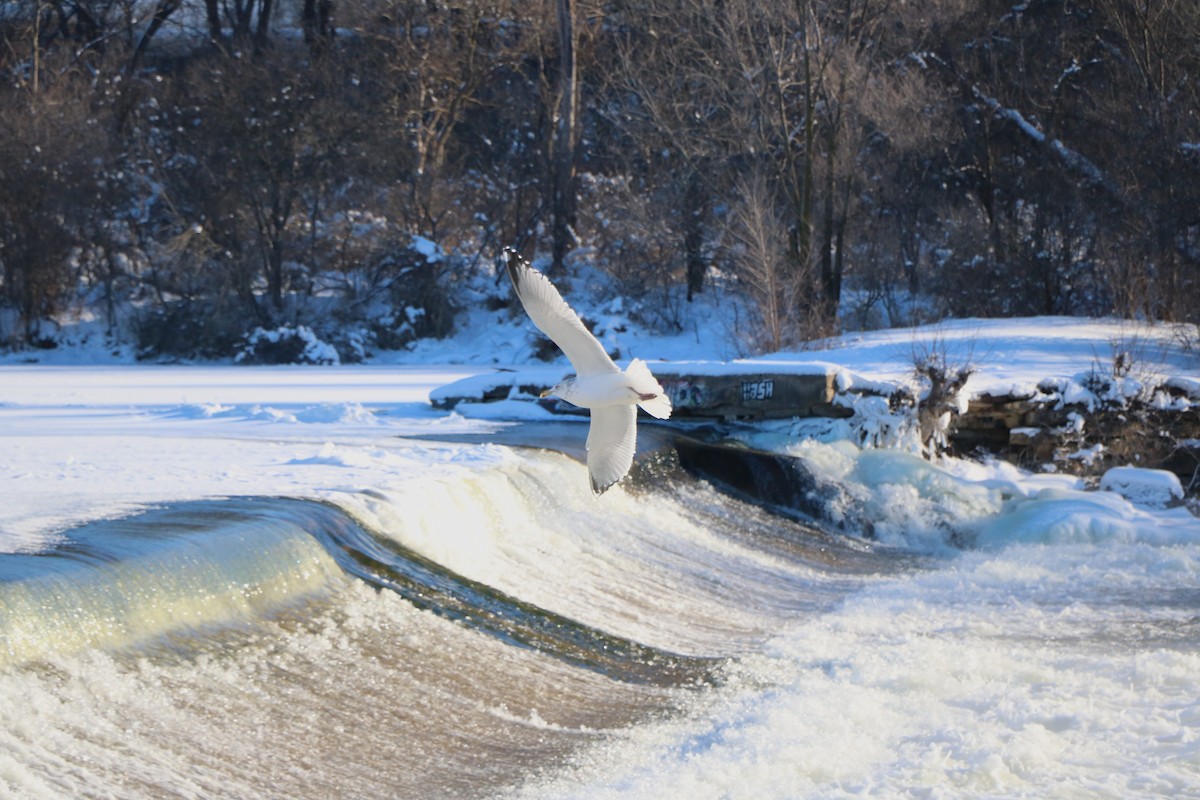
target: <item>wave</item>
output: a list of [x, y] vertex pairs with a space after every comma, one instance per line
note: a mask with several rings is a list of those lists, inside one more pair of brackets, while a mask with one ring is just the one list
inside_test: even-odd
[[888, 556], [726, 498], [667, 464], [629, 491], [615, 490], [598, 503], [589, 495], [584, 467], [559, 454], [531, 452], [471, 474], [443, 472], [408, 485], [333, 494], [322, 500], [240, 498], [173, 504], [64, 531], [59, 545], [44, 553], [0, 555], [0, 796], [150, 796], [169, 793], [233, 796], [474, 797], [520, 781], [534, 765], [550, 763], [632, 724], [683, 707], [699, 688], [723, 683], [730, 658], [754, 650], [788, 620], [821, 612], [890, 568]]
[[118, 649], [173, 632], [244, 623], [284, 607], [329, 592], [341, 579], [341, 571], [325, 549], [309, 534], [321, 523], [288, 503], [235, 499], [181, 504], [118, 519], [101, 520], [64, 532], [58, 545], [46, 552], [0, 555], [0, 666], [93, 648]]
[[1146, 513], [1112, 492], [1083, 492], [1060, 481], [1043, 485], [957, 474], [904, 452], [861, 450], [843, 445], [808, 445], [798, 455], [770, 453], [676, 436], [653, 442], [629, 489], [618, 489], [600, 505], [588, 491], [581, 464], [563, 455], [531, 451], [485, 470], [444, 473], [361, 492], [329, 492], [323, 501], [276, 498], [235, 498], [170, 505], [128, 517], [97, 521], [64, 533], [62, 543], [47, 552], [0, 555], [0, 666], [88, 648], [119, 648], [178, 631], [243, 624], [335, 592], [351, 577], [395, 593], [418, 607], [524, 646], [547, 650], [595, 669], [630, 670], [634, 665], [731, 656], [752, 649], [788, 619], [821, 611], [872, 577], [920, 565], [922, 555], [943, 556], [962, 547], [993, 549], [1017, 544], [1144, 543], [1157, 546], [1200, 541], [1196, 520], [1183, 510]]
[[532, 648], [582, 667], [616, 675], [622, 679], [685, 683], [702, 679], [706, 661], [687, 659], [592, 629], [458, 575], [387, 538], [366, 530], [341, 510], [320, 502], [278, 498], [242, 498], [176, 504], [119, 520], [105, 520], [70, 531], [66, 542], [46, 553], [0, 557], [0, 631], [5, 645], [0, 666], [99, 648], [113, 650], [147, 644], [168, 635], [174, 639], [211, 637], [215, 629], [245, 626], [331, 595], [351, 576], [398, 595], [418, 609], [458, 622], [517, 646]]
[[785, 621], [826, 608], [871, 576], [907, 565], [893, 553], [882, 554], [869, 544], [741, 502], [688, 475], [672, 449], [643, 463], [631, 486], [615, 490], [599, 502], [591, 493], [583, 464], [557, 453], [535, 452], [467, 480], [436, 475], [365, 493], [335, 493], [328, 498], [364, 522], [364, 526], [470, 579], [597, 629], [673, 652], [696, 656], [726, 657], [752, 648]]
[[332, 492], [323, 501], [281, 498], [232, 498], [167, 505], [118, 519], [99, 520], [61, 533], [59, 544], [46, 552], [0, 555], [0, 667], [95, 648], [109, 650], [136, 647], [163, 636], [203, 638], [217, 628], [253, 625], [256, 621], [337, 593], [353, 577], [398, 595], [411, 604], [515, 644], [549, 652], [575, 664], [633, 679], [639, 673], [658, 681], [677, 671], [691, 681], [707, 661], [744, 651], [783, 619], [827, 606], [885, 563], [868, 548], [730, 500], [678, 470], [678, 459], [652, 460], [639, 491], [617, 491], [600, 506], [586, 489], [579, 463], [552, 453], [532, 453], [489, 470], [446, 474], [365, 492]]
[[[636, 473], [598, 502], [589, 491], [585, 466], [561, 453], [531, 449], [478, 470], [442, 470], [360, 491], [330, 491], [319, 499], [236, 498], [169, 505], [68, 530], [51, 551], [0, 555], [0, 796], [471, 797], [511, 791], [544, 770], [548, 783], [526, 783], [532, 796], [663, 795], [662, 775], [701, 781], [735, 777], [756, 752], [769, 754], [754, 776], [765, 797], [786, 795], [791, 767], [803, 760], [814, 793], [874, 763], [873, 779], [886, 783], [890, 755], [921, 730], [967, 729], [963, 710], [1003, 683], [1003, 671], [1034, 663], [1041, 677], [1081, 699], [1115, 648], [1165, 647], [1170, 680], [1195, 661], [1195, 526], [1167, 511], [1143, 516], [1115, 495], [1091, 498], [1127, 528], [1089, 529], [1081, 491], [1056, 483], [928, 464], [905, 454], [821, 445], [779, 454], [649, 434]], [[1081, 641], [1060, 654], [1044, 645], [1047, 625], [1059, 642]], [[1016, 654], [992, 669], [996, 641]], [[986, 729], [1000, 741], [1011, 734], [1007, 718]], [[1012, 731], [1040, 721], [1032, 714], [1012, 716]], [[1080, 699], [1068, 712], [1093, 725]], [[1135, 674], [1131, 655], [1114, 675]], [[1153, 697], [1176, 698], [1155, 683]]]

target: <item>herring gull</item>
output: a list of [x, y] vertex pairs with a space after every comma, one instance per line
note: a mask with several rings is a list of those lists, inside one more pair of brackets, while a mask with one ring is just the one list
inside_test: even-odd
[[503, 257], [518, 298], [534, 324], [564, 352], [577, 373], [542, 393], [542, 397], [553, 395], [590, 411], [590, 423], [586, 446], [588, 470], [593, 493], [602, 493], [623, 477], [631, 467], [635, 450], [637, 406], [658, 419], [669, 419], [672, 409], [671, 402], [644, 362], [635, 358], [624, 371], [618, 367], [547, 278], [535, 270], [515, 251], [505, 248]]

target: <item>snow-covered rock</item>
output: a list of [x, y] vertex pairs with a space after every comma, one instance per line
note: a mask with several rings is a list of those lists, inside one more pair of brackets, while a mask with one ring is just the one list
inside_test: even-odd
[[1179, 477], [1170, 471], [1126, 466], [1112, 468], [1105, 473], [1100, 482], [1100, 489], [1119, 494], [1135, 504], [1156, 507], [1164, 507], [1183, 499], [1184, 493]]

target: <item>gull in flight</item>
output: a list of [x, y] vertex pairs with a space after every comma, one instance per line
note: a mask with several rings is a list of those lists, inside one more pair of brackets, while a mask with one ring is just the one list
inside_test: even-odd
[[635, 451], [637, 406], [658, 419], [669, 419], [672, 409], [671, 402], [644, 362], [635, 358], [624, 372], [618, 367], [547, 278], [535, 270], [515, 251], [505, 248], [503, 258], [518, 297], [533, 323], [564, 352], [577, 373], [542, 393], [542, 397], [553, 395], [591, 411], [587, 445], [587, 463], [592, 490], [596, 495], [604, 492], [629, 471]]

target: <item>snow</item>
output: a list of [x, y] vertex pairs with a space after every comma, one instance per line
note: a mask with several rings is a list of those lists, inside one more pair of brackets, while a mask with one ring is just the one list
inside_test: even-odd
[[[336, 355], [305, 327], [260, 332], [264, 343], [287, 334], [304, 342], [309, 361], [334, 362], [323, 366], [171, 365], [137, 364], [130, 349], [110, 343], [101, 320], [85, 316], [60, 322], [57, 349], [0, 353], [0, 550], [38, 549], [54, 541], [56, 532], [87, 519], [117, 515], [172, 500], [257, 494], [324, 498], [342, 490], [365, 491], [396, 485], [431, 471], [486, 470], [512, 457], [504, 448], [413, 442], [404, 435], [491, 431], [517, 420], [534, 422], [552, 417], [519, 387], [552, 385], [572, 370], [565, 358], [539, 362], [538, 332], [516, 306], [496, 307], [508, 294], [490, 276], [462, 289], [463, 310], [449, 338], [418, 340], [406, 351], [368, 353], [366, 364], [336, 364]], [[744, 342], [754, 340], [743, 310], [715, 287], [687, 305], [671, 297], [624, 298], [602, 272], [580, 266], [567, 284], [566, 297], [621, 364], [642, 357], [656, 375], [725, 375], [771, 371], [832, 376], [856, 413], [854, 426], [843, 420], [780, 421], [745, 436], [751, 444], [799, 453], [807, 442], [911, 448], [910, 433], [898, 427], [883, 398], [899, 385], [918, 389], [913, 363], [931, 358], [973, 371], [958, 401], [982, 395], [1040, 396], [1094, 408], [1162, 383], [1173, 393], [1161, 403], [1184, 409], [1200, 402], [1200, 357], [1179, 347], [1198, 336], [1176, 326], [1061, 317], [948, 320], [931, 326], [852, 333], [792, 350], [745, 358]], [[884, 510], [915, 491], [887, 481], [865, 490], [852, 470], [850, 495], [867, 490]], [[1012, 477], [1007, 466], [995, 464], [970, 479], [1038, 487], [1041, 476]], [[446, 412], [429, 403], [449, 396], [482, 397], [498, 389], [504, 396], [497, 402], [465, 402]], [[413, 246], [430, 260], [444, 257], [432, 242], [415, 241]], [[656, 311], [656, 325], [645, 324], [649, 308]], [[1122, 375], [1111, 373], [1122, 353]], [[901, 532], [903, 520], [883, 526]]]
[[[1115, 191], [1113, 182], [1096, 164], [1077, 151], [1070, 148], [1057, 139], [1049, 140], [1049, 146], [1062, 162], [1090, 183], [1104, 187], [1110, 192]], [[1047, 145], [1048, 136], [1016, 109], [1005, 107], [995, 98], [986, 95], [977, 87], [973, 87], [973, 94], [997, 116], [1011, 121], [1030, 139], [1040, 145]]]
[[[1140, 395], [1149, 384], [1158, 382], [1192, 398], [1200, 398], [1200, 358], [1179, 348], [1180, 335], [1178, 326], [1135, 324], [1117, 320], [1040, 317], [1032, 318], [951, 320], [917, 329], [905, 328], [856, 333], [812, 344], [809, 350], [779, 352], [752, 358], [712, 358], [721, 334], [714, 324], [705, 335], [706, 345], [686, 341], [687, 337], [665, 337], [658, 347], [652, 333], [632, 327], [610, 339], [623, 356], [644, 358], [656, 376], [687, 375], [721, 376], [769, 371], [790, 374], [835, 374], [839, 391], [889, 395], [899, 386], [915, 387], [913, 363], [932, 354], [943, 359], [947, 365], [973, 368], [960, 402], [984, 395], [1031, 398], [1052, 393], [1064, 405], [1080, 405], [1090, 409]], [[497, 357], [497, 365], [512, 371], [481, 376], [439, 390], [436, 398], [479, 397], [501, 386], [551, 385], [572, 370], [562, 357], [551, 367], [531, 360], [532, 348], [520, 337], [502, 332], [503, 316], [498, 314], [494, 326], [484, 326], [488, 332], [462, 334], [452, 349], [464, 363], [482, 363], [469, 352], [473, 347]], [[1120, 352], [1132, 352], [1129, 376], [1102, 379]]]
[[1112, 468], [1105, 473], [1100, 482], [1100, 489], [1119, 494], [1134, 503], [1149, 506], [1162, 507], [1183, 500], [1184, 493], [1180, 480], [1174, 473], [1168, 471], [1125, 466]]
[[[481, 373], [437, 388], [430, 393], [430, 400], [435, 403], [441, 403], [453, 398], [470, 398], [481, 399], [490, 394], [502, 389], [508, 389], [507, 398], [521, 397], [520, 385], [530, 385], [548, 387], [554, 385], [571, 372], [568, 366], [531, 367], [516, 371], [507, 369], [502, 371]], [[535, 399], [531, 395], [525, 399]]]
[[1169, 388], [1173, 389], [1195, 400], [1200, 400], [1200, 379], [1183, 375], [1174, 375], [1167, 380], [1165, 385]]
[[[870, 529], [879, 545], [915, 555], [922, 567], [900, 577], [875, 576], [827, 612], [793, 614], [759, 651], [728, 661], [724, 686], [679, 694], [679, 710], [592, 737], [560, 760], [537, 765], [513, 796], [532, 798], [788, 797], [903, 794], [921, 785], [937, 796], [1040, 797], [1049, 786], [1086, 797], [1116, 774], [1111, 797], [1196, 793], [1197, 711], [1194, 601], [1200, 568], [1200, 520], [1176, 502], [1178, 483], [1150, 470], [1121, 468], [1105, 475], [1105, 491], [1090, 491], [1071, 476], [1027, 472], [1005, 462], [927, 461], [903, 449], [864, 448], [847, 438], [846, 420], [826, 420], [822, 441], [788, 420], [758, 428], [753, 443], [801, 457], [821, 479], [830, 519], [850, 535]], [[181, 500], [246, 496], [306, 497], [339, 504], [373, 529], [394, 531], [404, 545], [471, 579], [594, 626], [618, 619], [638, 642], [662, 636], [651, 615], [629, 614], [628, 593], [634, 586], [664, 595], [658, 605], [691, 619], [677, 563], [692, 563], [692, 539], [711, 535], [679, 512], [679, 498], [663, 496], [663, 509], [622, 487], [593, 499], [582, 465], [493, 445], [445, 443], [409, 437], [494, 432], [515, 419], [548, 420], [551, 414], [524, 397], [436, 410], [429, 396], [464, 378], [505, 387], [519, 374], [563, 375], [568, 365], [535, 363], [524, 325], [501, 317], [499, 324], [462, 328], [453, 339], [359, 366], [138, 365], [100, 346], [50, 353], [51, 363], [0, 362], [0, 553], [45, 550], [70, 526]], [[717, 370], [761, 369], [836, 370], [840, 386], [910, 382], [912, 352], [937, 348], [951, 361], [974, 363], [970, 392], [1039, 392], [1039, 384], [1067, 388], [1105, 356], [1123, 326], [1115, 321], [1043, 319], [958, 321], [927, 329], [868, 332], [824, 342], [818, 352], [778, 353], [751, 362], [725, 363], [716, 346], [680, 335], [663, 343], [662, 355]], [[12, 683], [12, 698], [32, 684], [39, 727], [62, 708], [71, 733], [92, 731], [97, 715], [126, 701], [73, 673], [55, 671], [49, 684], [87, 695], [85, 701], [44, 694], [40, 668], [32, 681]], [[1146, 372], [1169, 374], [1179, 389], [1200, 385], [1200, 363], [1170, 347], [1169, 328], [1141, 329]], [[735, 596], [738, 572], [700, 558], [692, 566], [704, 585]], [[301, 640], [322, 661], [341, 651], [351, 621]], [[625, 353], [657, 354], [655, 334], [630, 328], [610, 333]], [[227, 688], [232, 654], [187, 665], [206, 683]], [[855, 408], [880, 426], [875, 443], [889, 443], [885, 399], [862, 394]], [[354, 607], [348, 617], [403, 646], [407, 630]], [[271, 640], [247, 655], [255, 663], [292, 663], [286, 646]], [[768, 575], [776, 557], [712, 534], [712, 544], [762, 561]], [[639, 539], [624, 520], [662, 514], [657, 538]], [[611, 570], [647, 566], [646, 581], [612, 589]], [[282, 544], [259, 540], [266, 560], [288, 563], [299, 559]], [[760, 611], [729, 602], [721, 611], [749, 625]], [[164, 715], [178, 708], [179, 684], [169, 680]], [[146, 758], [142, 744], [117, 754], [128, 762]], [[238, 598], [207, 597], [206, 614]], [[286, 580], [323, 580], [307, 567]], [[371, 604], [402, 600], [364, 590]], [[419, 644], [440, 654], [443, 638]], [[554, 731], [534, 710], [528, 722]]]
[[304, 344], [295, 360], [296, 363], [313, 364], [336, 365], [341, 362], [340, 356], [333, 346], [323, 341], [306, 325], [293, 326], [284, 326], [269, 330], [260, 327], [255, 329], [247, 338], [245, 346], [234, 360], [239, 362], [246, 360], [253, 361], [257, 354], [257, 350], [265, 345], [276, 345], [293, 340]]
[[427, 402], [430, 389], [468, 374], [463, 368], [427, 367], [40, 366], [0, 365], [0, 552], [36, 550], [54, 543], [58, 531], [86, 520], [117, 516], [168, 501], [247, 495], [325, 497], [330, 491], [364, 489], [425, 474], [487, 467], [506, 457], [499, 449], [406, 442], [399, 435], [492, 430], [495, 424], [434, 412]]
[[[531, 327], [496, 312], [475, 312], [454, 338], [362, 365], [322, 366], [138, 365], [98, 344], [48, 353], [52, 364], [23, 364], [29, 353], [5, 356], [0, 372], [0, 551], [45, 548], [65, 526], [174, 500], [256, 494], [313, 497], [396, 484], [433, 470], [487, 469], [511, 456], [505, 449], [408, 441], [404, 435], [490, 431], [513, 420], [549, 420], [550, 414], [514, 388], [498, 403], [462, 403], [452, 412], [436, 410], [428, 401], [465, 378], [481, 389], [518, 385], [524, 376], [551, 383], [570, 371], [564, 358], [548, 365], [532, 360]], [[1103, 364], [1116, 346], [1134, 337], [1126, 322], [1061, 318], [953, 321], [926, 328], [859, 333], [820, 343], [816, 352], [785, 352], [744, 361], [715, 359], [714, 324], [696, 342], [697, 332], [662, 338], [627, 321], [610, 336], [627, 357], [670, 355], [677, 363], [651, 362], [657, 374], [700, 370], [714, 375], [771, 369], [837, 374], [840, 388], [911, 383], [913, 354], [936, 349], [948, 360], [975, 367], [966, 389], [970, 394], [1020, 392], [1030, 395], [1057, 386], [1065, 401], [1086, 400], [1079, 377]], [[1195, 396], [1200, 370], [1196, 355], [1178, 351], [1174, 327], [1139, 325], [1135, 334], [1141, 350], [1133, 369], [1147, 375], [1171, 375], [1170, 384]], [[755, 444], [795, 450], [805, 437], [800, 423], [763, 427]], [[1163, 496], [1163, 488], [1143, 476], [1121, 491], [1140, 505]], [[895, 497], [875, 500], [880, 509], [911, 496], [913, 490], [860, 470], [855, 481], [890, 486]], [[849, 436], [841, 421], [823, 421], [825, 442]], [[1015, 480], [998, 464], [972, 481]], [[896, 443], [881, 417], [872, 444]], [[871, 418], [870, 396], [857, 400], [863, 419]], [[1107, 519], [1112, 510], [1072, 511]], [[1037, 475], [1025, 475], [1018, 483], [1036, 487]], [[497, 360], [514, 371], [496, 372]]]
[[413, 236], [412, 247], [425, 258], [427, 262], [433, 263], [444, 259], [445, 255], [437, 244], [428, 238], [420, 236]]
[[[1055, 317], [1007, 319], [971, 319], [951, 320], [917, 329], [892, 329], [845, 336], [819, 344], [822, 359], [876, 379], [903, 382], [911, 379], [913, 358], [932, 352], [943, 354], [948, 364], [974, 367], [974, 371], [965, 388], [970, 396], [1038, 395], [1040, 384], [1047, 379], [1071, 379], [1107, 369], [1116, 351], [1137, 345], [1133, 372], [1154, 376], [1193, 376], [1200, 372], [1200, 358], [1180, 350], [1178, 327], [1170, 325], [1141, 325], [1115, 320]], [[795, 360], [800, 356], [796, 352], [770, 355], [763, 360]]]

